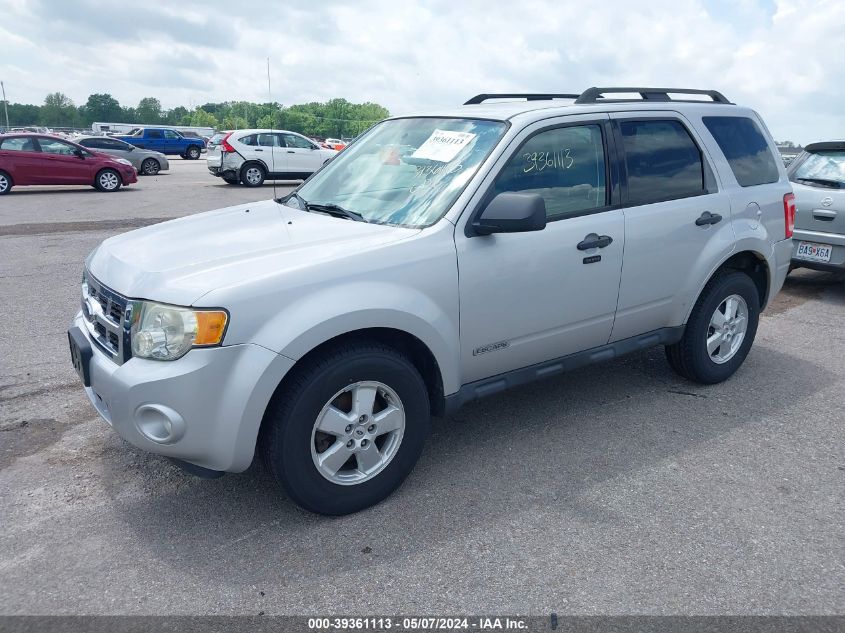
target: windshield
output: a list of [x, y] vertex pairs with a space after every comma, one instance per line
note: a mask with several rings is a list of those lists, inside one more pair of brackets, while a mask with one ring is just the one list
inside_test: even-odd
[[833, 186], [838, 186], [845, 189], [845, 150], [831, 150], [829, 151], [821, 151], [810, 154], [804, 162], [798, 166], [792, 176], [792, 180], [827, 181]]
[[288, 206], [302, 208], [305, 202], [316, 206], [336, 205], [360, 215], [363, 221], [420, 228], [433, 224], [444, 215], [504, 133], [507, 124], [494, 121], [451, 118], [407, 118], [383, 121], [340, 153], [322, 170], [285, 201]]

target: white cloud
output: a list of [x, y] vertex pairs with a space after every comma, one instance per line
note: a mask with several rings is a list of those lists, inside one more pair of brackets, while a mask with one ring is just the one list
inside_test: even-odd
[[845, 4], [839, 0], [659, 0], [648, 3], [608, 0], [598, 3], [533, 0], [517, 4], [486, 1], [406, 0], [400, 3], [385, 0], [252, 2], [247, 5], [218, 0], [188, 0], [166, 5], [128, 3], [0, 0], [0, 37], [4, 43], [0, 72], [12, 101], [40, 103], [48, 91], [60, 90], [81, 104], [91, 92], [109, 92], [125, 104], [134, 104], [144, 96], [157, 96], [166, 107], [226, 100], [267, 100], [266, 59], [271, 58], [274, 99], [287, 104], [342, 96], [354, 101], [377, 101], [395, 113], [457, 103], [478, 92], [517, 90], [571, 92], [592, 85], [663, 85], [717, 88], [733, 100], [761, 111], [776, 138], [805, 142], [825, 138], [845, 138], [842, 34], [845, 30]]

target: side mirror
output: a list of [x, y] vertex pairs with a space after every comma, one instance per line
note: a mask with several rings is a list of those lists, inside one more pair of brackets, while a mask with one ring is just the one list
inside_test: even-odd
[[488, 235], [496, 233], [509, 233], [539, 231], [546, 227], [546, 211], [544, 199], [539, 194], [512, 192], [504, 192], [497, 195], [493, 199], [472, 223], [472, 228], [475, 235]]
[[80, 149], [76, 148], [75, 150], [74, 148], [74, 154], [77, 158], [84, 159], [85, 159], [85, 153]]

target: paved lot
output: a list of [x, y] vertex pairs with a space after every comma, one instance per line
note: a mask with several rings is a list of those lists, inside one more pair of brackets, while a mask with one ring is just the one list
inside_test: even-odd
[[67, 358], [65, 328], [77, 307], [82, 259], [105, 237], [151, 221], [271, 196], [272, 186], [256, 190], [228, 186], [206, 174], [204, 164], [174, 160], [172, 171], [113, 194], [55, 188], [21, 189], [0, 200], [0, 518], [0, 614], [381, 613], [727, 613], [842, 613], [845, 609], [845, 285], [843, 276], [801, 271], [792, 275], [774, 307], [763, 316], [756, 345], [742, 370], [726, 384], [706, 388], [683, 382], [671, 373], [657, 349], [475, 403], [448, 420], [438, 420], [419, 465], [400, 491], [380, 506], [350, 517], [328, 519], [302, 512], [279, 492], [259, 463], [245, 473], [207, 482], [189, 477], [163, 459], [137, 451], [108, 430], [91, 409]]

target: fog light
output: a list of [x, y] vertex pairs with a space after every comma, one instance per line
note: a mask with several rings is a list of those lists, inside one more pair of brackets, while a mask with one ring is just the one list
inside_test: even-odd
[[148, 404], [139, 406], [135, 413], [135, 420], [136, 426], [142, 435], [151, 441], [161, 444], [171, 444], [176, 442], [184, 436], [186, 425], [183, 418], [173, 408], [155, 404]]

